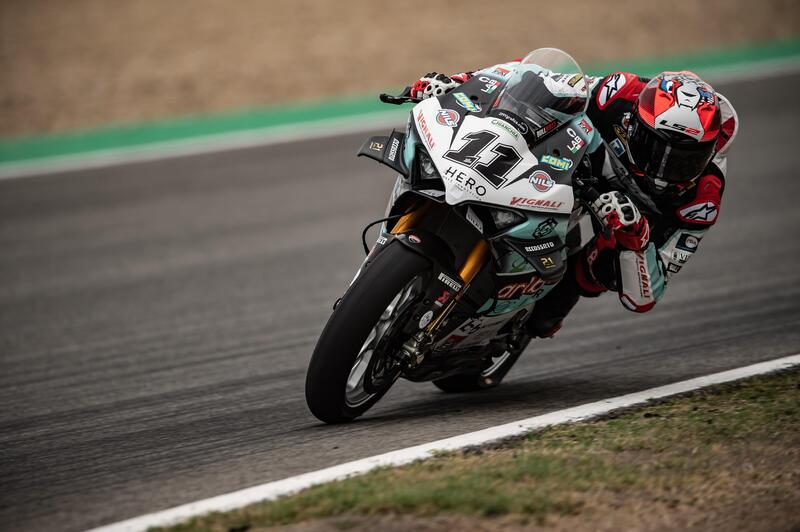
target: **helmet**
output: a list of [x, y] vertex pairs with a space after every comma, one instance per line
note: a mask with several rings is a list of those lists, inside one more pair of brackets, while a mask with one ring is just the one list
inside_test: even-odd
[[712, 88], [691, 71], [678, 72], [665, 72], [650, 80], [641, 92], [628, 124], [628, 156], [635, 169], [638, 180], [648, 191], [659, 194], [682, 186], [699, 177], [714, 155], [716, 142], [721, 128], [721, 115], [717, 96]]

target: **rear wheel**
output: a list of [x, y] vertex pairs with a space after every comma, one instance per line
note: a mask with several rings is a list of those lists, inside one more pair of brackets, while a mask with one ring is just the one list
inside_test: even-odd
[[422, 284], [421, 275], [429, 266], [428, 260], [398, 243], [393, 243], [372, 261], [357, 277], [334, 311], [320, 337], [311, 359], [306, 378], [306, 399], [310, 410], [319, 419], [327, 423], [336, 423], [349, 421], [363, 414], [383, 396], [400, 375], [401, 367], [393, 356], [406, 339], [401, 330], [409, 318], [412, 305], [421, 292]]

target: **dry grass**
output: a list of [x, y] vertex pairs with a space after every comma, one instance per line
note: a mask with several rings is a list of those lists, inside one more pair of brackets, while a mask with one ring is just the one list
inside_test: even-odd
[[430, 70], [461, 71], [511, 59], [539, 46], [558, 46], [570, 51], [580, 62], [675, 53], [734, 43], [783, 37], [800, 33], [800, 4], [795, 0], [763, 0], [758, 3], [727, 0], [677, 0], [664, 6], [638, 0], [549, 2], [530, 0], [512, 0], [497, 4], [474, 0], [379, 2], [372, 0], [325, 1], [309, 0], [139, 0], [130, 2], [102, 0], [3, 0], [0, 11], [0, 137], [66, 130], [108, 124], [350, 94], [369, 94], [381, 88], [401, 86]]
[[284, 530], [300, 531], [349, 529], [362, 531], [543, 529], [570, 531], [597, 530], [797, 530], [800, 519], [800, 409], [800, 370], [700, 392], [604, 420], [554, 428], [533, 434], [518, 444], [485, 451], [450, 454], [401, 468], [379, 470], [363, 476], [306, 490], [298, 495], [233, 512], [201, 518], [171, 530], [247, 530], [295, 523]]

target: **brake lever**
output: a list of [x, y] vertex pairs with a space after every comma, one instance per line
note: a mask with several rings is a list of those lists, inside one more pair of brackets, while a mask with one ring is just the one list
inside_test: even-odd
[[406, 87], [401, 94], [397, 95], [392, 95], [383, 93], [379, 95], [380, 101], [384, 103], [396, 105], [401, 105], [405, 103], [418, 103], [419, 100], [415, 99], [411, 97], [411, 87]]

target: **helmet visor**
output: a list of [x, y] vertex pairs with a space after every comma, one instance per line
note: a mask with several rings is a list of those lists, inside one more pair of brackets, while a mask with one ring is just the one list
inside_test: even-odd
[[681, 183], [696, 178], [706, 167], [712, 158], [714, 151], [715, 141], [698, 142], [693, 140], [677, 140], [669, 141], [649, 128], [634, 115], [631, 119], [631, 126], [629, 132], [629, 152], [633, 163], [650, 178], [658, 179], [671, 183]]

